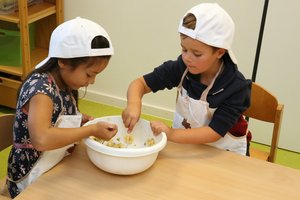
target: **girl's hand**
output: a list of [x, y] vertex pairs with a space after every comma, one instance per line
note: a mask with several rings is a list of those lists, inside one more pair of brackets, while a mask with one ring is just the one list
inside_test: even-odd
[[105, 122], [99, 122], [95, 124], [94, 123], [94, 128], [95, 127], [93, 136], [100, 138], [104, 140], [109, 140], [113, 137], [115, 136], [118, 131], [118, 126], [116, 124], [112, 124]]
[[127, 106], [122, 113], [122, 117], [123, 121], [125, 127], [128, 128], [127, 132], [130, 133], [131, 133], [135, 125], [138, 121], [140, 117], [141, 111], [141, 109], [139, 105], [130, 105], [132, 106]]
[[167, 125], [160, 121], [153, 121], [149, 123], [151, 124], [150, 125], [152, 130], [155, 135], [157, 135], [161, 133], [161, 132], [165, 132], [168, 137], [169, 132], [170, 134], [171, 128], [167, 126]]
[[89, 121], [93, 120], [95, 118], [93, 117], [82, 113], [82, 120], [81, 125], [83, 125]]

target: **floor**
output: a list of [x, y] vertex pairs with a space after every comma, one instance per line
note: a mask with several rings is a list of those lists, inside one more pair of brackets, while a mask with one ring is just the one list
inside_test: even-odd
[[[99, 117], [111, 115], [119, 115], [122, 113], [122, 109], [114, 107], [93, 102], [85, 100], [80, 100], [79, 103], [79, 107], [80, 111], [94, 117]], [[285, 166], [297, 169], [300, 169], [300, 153], [293, 152], [281, 149], [280, 148], [277, 152], [277, 154], [276, 163]], [[9, 152], [9, 148], [0, 153], [0, 179], [5, 176], [6, 172], [7, 162], [7, 157]], [[158, 118], [157, 117], [148, 115], [142, 114], [142, 118], [152, 121], [151, 120], [159, 119], [165, 122], [170, 125], [171, 125], [171, 121], [169, 120]], [[10, 113], [14, 112], [13, 110], [5, 107], [0, 107], [0, 114], [5, 113]], [[256, 147], [263, 150], [267, 150], [268, 146], [255, 143], [250, 144]]]

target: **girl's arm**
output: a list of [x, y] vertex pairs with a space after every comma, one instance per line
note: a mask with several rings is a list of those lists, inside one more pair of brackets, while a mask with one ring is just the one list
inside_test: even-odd
[[142, 105], [142, 98], [144, 94], [151, 92], [151, 90], [147, 85], [143, 77], [141, 77], [135, 80], [129, 85], [127, 93], [127, 105], [123, 112], [122, 111], [122, 116], [123, 122], [125, 127], [128, 128], [128, 132], [131, 132], [140, 117]]
[[168, 127], [167, 125], [160, 121], [154, 121], [152, 122], [151, 123], [151, 127], [154, 134], [158, 134], [162, 132], [165, 132], [169, 141], [186, 144], [201, 144], [214, 142], [221, 138], [221, 135], [220, 135], [211, 128], [208, 126], [201, 127], [197, 128], [185, 129], [176, 129]]
[[[108, 140], [114, 136], [117, 132], [117, 126], [113, 124], [102, 122], [91, 125], [78, 128], [60, 128], [52, 127], [51, 120], [53, 112], [53, 103], [51, 99], [46, 95], [42, 94], [37, 94], [31, 98], [27, 105], [28, 117], [28, 128], [32, 144], [37, 150], [42, 151], [50, 150], [55, 149], [74, 143], [92, 135], [103, 139]], [[107, 130], [112, 127], [112, 130]]]

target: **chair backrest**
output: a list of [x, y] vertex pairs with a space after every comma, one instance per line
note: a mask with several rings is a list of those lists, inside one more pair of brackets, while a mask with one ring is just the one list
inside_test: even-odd
[[0, 151], [1, 151], [13, 144], [13, 127], [14, 119], [15, 115], [13, 114], [2, 114], [4, 115], [0, 115]]
[[268, 91], [258, 84], [254, 82], [252, 83], [251, 98], [251, 102], [250, 106], [244, 113], [245, 116], [251, 118], [258, 120], [261, 120], [267, 122], [273, 123], [273, 129], [272, 140], [271, 142], [269, 155], [267, 160], [273, 163], [275, 159], [278, 146], [278, 142], [283, 111], [284, 105], [279, 103], [278, 102], [277, 98], [274, 96]]
[[[13, 114], [2, 114], [4, 115], [0, 115], [0, 152], [13, 144], [13, 125], [15, 117], [15, 115]], [[5, 179], [1, 179], [0, 182], [0, 199], [11, 199], [7, 189], [8, 188], [4, 186], [5, 184]]]

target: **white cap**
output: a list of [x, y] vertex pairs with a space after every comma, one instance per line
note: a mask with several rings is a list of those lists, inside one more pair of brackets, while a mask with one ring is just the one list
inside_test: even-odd
[[[233, 40], [235, 28], [234, 22], [228, 13], [216, 3], [202, 3], [190, 9], [184, 16], [181, 20], [179, 26], [178, 32], [179, 32], [187, 36], [202, 42], [206, 44], [214, 47], [223, 48], [227, 50], [230, 57], [233, 63], [237, 64], [237, 61], [231, 49], [231, 45]], [[196, 18], [196, 25], [195, 30], [187, 28], [183, 26], [183, 18], [189, 13], [193, 14]]]
[[[50, 58], [68, 58], [85, 57], [100, 56], [113, 55], [114, 52], [110, 38], [107, 32], [101, 26], [94, 22], [83, 18], [77, 17], [73, 19], [65, 22], [56, 27], [54, 31], [52, 32], [50, 40], [48, 57], [35, 66], [35, 68], [38, 68], [45, 64]], [[102, 36], [106, 38], [109, 42], [109, 48], [91, 48], [91, 41], [97, 36]]]

